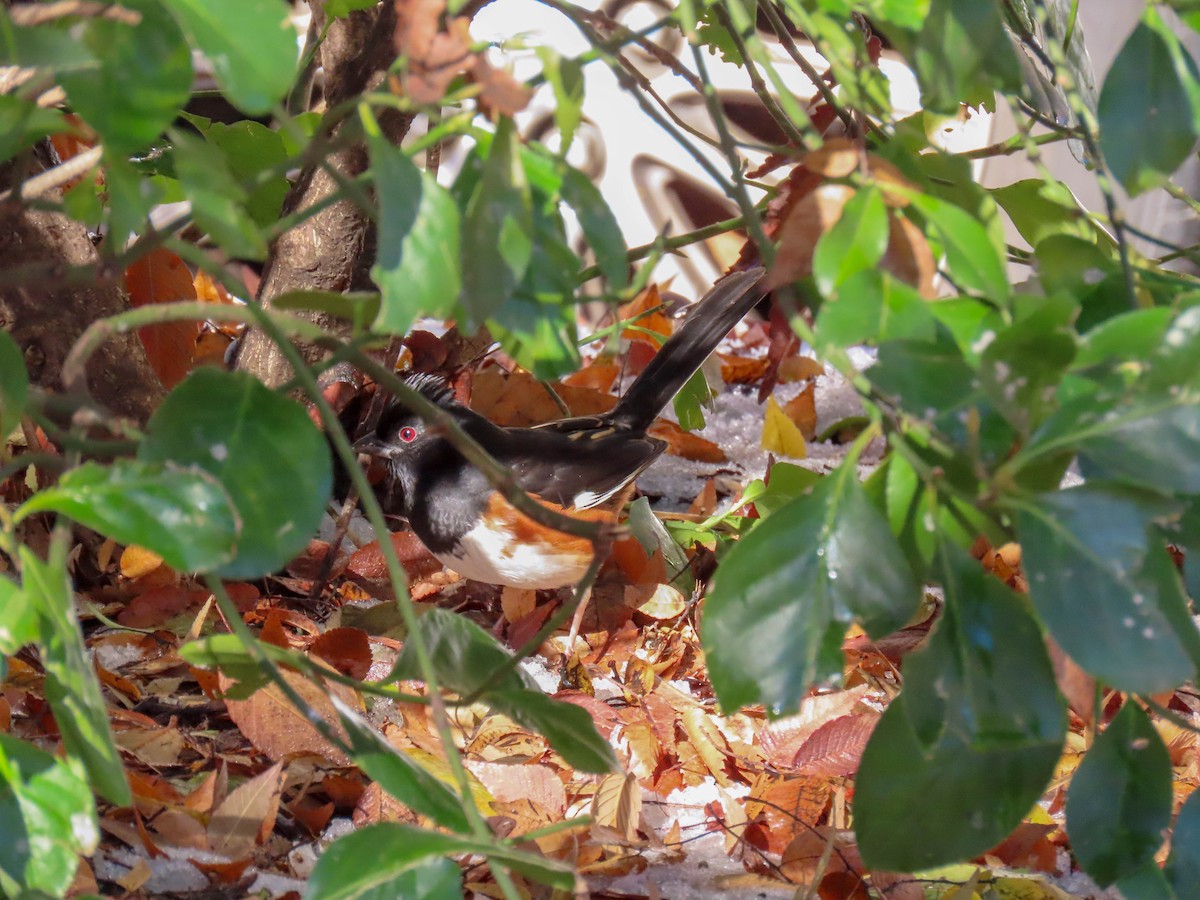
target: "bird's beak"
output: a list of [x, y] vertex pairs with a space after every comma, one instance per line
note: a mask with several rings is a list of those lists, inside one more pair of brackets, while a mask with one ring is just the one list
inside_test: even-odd
[[394, 457], [396, 448], [384, 442], [375, 434], [368, 434], [354, 443], [355, 452], [366, 454], [380, 458], [389, 459]]

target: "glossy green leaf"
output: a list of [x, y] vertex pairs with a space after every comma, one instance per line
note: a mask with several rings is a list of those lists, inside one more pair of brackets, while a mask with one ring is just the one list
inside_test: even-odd
[[1200, 408], [1185, 390], [1163, 401], [1149, 398], [1105, 410], [1097, 406], [1098, 417], [1088, 423], [1076, 443], [1086, 474], [1094, 475], [1098, 473], [1169, 492], [1200, 493]]
[[907, 339], [932, 340], [936, 326], [928, 304], [915, 289], [879, 270], [869, 269], [850, 276], [836, 291], [821, 304], [816, 323], [818, 338], [822, 344], [840, 347], [869, 342]]
[[11, 735], [0, 733], [0, 833], [5, 837], [0, 843], [0, 874], [19, 887], [53, 896], [64, 896], [73, 880], [80, 855], [91, 855], [99, 842], [100, 832], [94, 800], [78, 760], [70, 757], [61, 759]]
[[1082, 335], [1078, 354], [1072, 366], [1077, 369], [1104, 363], [1132, 361], [1140, 363], [1162, 348], [1164, 336], [1171, 325], [1173, 314], [1171, 309], [1162, 307], [1127, 312], [1109, 319]]
[[196, 224], [231, 255], [240, 258], [263, 259], [267, 252], [267, 244], [260, 228], [246, 210], [250, 195], [230, 171], [226, 157], [213, 145], [202, 139], [176, 129], [171, 132], [177, 174], [192, 203], [192, 211]]
[[1071, 779], [1066, 806], [1067, 830], [1074, 853], [1084, 870], [1103, 887], [1135, 872], [1152, 859], [1162, 842], [1163, 832], [1171, 820], [1172, 773], [1170, 756], [1152, 723], [1138, 704], [1129, 699], [1107, 728], [1098, 736]]
[[163, 4], [177, 20], [194, 47], [202, 51], [213, 66], [213, 73], [222, 91], [240, 110], [249, 115], [264, 115], [282, 97], [292, 82], [299, 53], [297, 34], [289, 19], [289, 8], [279, 0], [163, 0]]
[[1069, 297], [1039, 298], [1029, 314], [997, 333], [983, 350], [978, 378], [997, 410], [1001, 412], [1019, 433], [1027, 435], [1042, 422], [1056, 401], [1055, 387], [1076, 354], [1076, 338], [1072, 326], [1078, 307]]
[[8, 436], [19, 424], [22, 417], [25, 413], [29, 390], [29, 380], [25, 365], [24, 356], [21, 349], [6, 330], [0, 329], [0, 440], [6, 440]]
[[198, 466], [216, 477], [227, 490], [243, 523], [235, 558], [216, 572], [226, 578], [254, 578], [276, 571], [306, 547], [318, 526], [331, 490], [332, 468], [328, 443], [298, 402], [273, 392], [248, 374], [199, 369], [173, 390], [148, 423], [148, 433], [137, 454], [144, 461]]
[[444, 857], [463, 851], [454, 837], [400, 823], [385, 823], [366, 827], [346, 835], [332, 844], [323, 852], [306, 885], [305, 896], [314, 900], [393, 900], [400, 897], [419, 897], [434, 900], [459, 900], [464, 895], [458, 866]]
[[583, 772], [600, 774], [618, 771], [617, 761], [611, 746], [598, 732], [590, 713], [579, 706], [552, 698], [538, 690], [487, 690], [482, 699], [498, 712], [544, 736], [553, 748], [573, 769]]
[[155, 142], [175, 119], [188, 100], [193, 80], [192, 57], [181, 30], [159, 3], [135, 0], [128, 5], [142, 17], [136, 26], [101, 17], [88, 18], [82, 26], [81, 39], [100, 63], [96, 68], [61, 72], [60, 79], [74, 110], [99, 133], [107, 149], [114, 154], [127, 155], [142, 151]]
[[1193, 791], [1181, 809], [1175, 822], [1171, 840], [1171, 851], [1166, 864], [1165, 871], [1167, 878], [1179, 897], [1187, 896], [1187, 890], [1200, 883], [1200, 794]]
[[530, 192], [519, 154], [519, 139], [511, 119], [504, 117], [491, 142], [481, 177], [467, 206], [463, 227], [463, 258], [471, 262], [464, 267], [462, 304], [470, 320], [477, 323], [492, 316], [504, 305], [523, 278], [533, 252], [533, 227]]
[[335, 695], [332, 700], [339, 713], [340, 721], [348, 737], [354, 762], [365, 774], [407, 807], [418, 813], [429, 817], [439, 825], [461, 833], [469, 833], [470, 823], [463, 808], [464, 801], [451, 788], [387, 742], [354, 711], [339, 702]]
[[820, 237], [814, 252], [812, 266], [816, 285], [824, 296], [829, 297], [850, 277], [864, 271], [874, 269], [887, 248], [889, 233], [888, 211], [881, 192], [872, 186], [857, 191], [844, 207], [840, 216], [833, 226]]
[[911, 871], [971, 858], [991, 848], [1019, 824], [1044, 791], [1058, 761], [1066, 731], [1066, 713], [1038, 625], [1016, 596], [959, 549], [938, 557], [947, 604], [927, 648], [906, 658], [904, 691], [890, 705], [868, 742], [855, 783], [855, 829], [864, 858], [872, 868]]
[[44, 563], [26, 545], [20, 548], [23, 593], [37, 609], [42, 622], [42, 633], [38, 644], [46, 676], [44, 694], [50, 704], [67, 756], [81, 761], [91, 787], [116, 806], [127, 806], [132, 800], [120, 755], [115, 745], [109, 724], [106, 704], [94, 669], [84, 644], [74, 605], [73, 593], [66, 575], [66, 558], [61, 545], [52, 545], [52, 558]]
[[[518, 669], [509, 671], [502, 679], [494, 680], [493, 673], [510, 662], [512, 654], [487, 632], [465, 617], [446, 610], [433, 608], [419, 619], [419, 631], [428, 647], [441, 687], [464, 696], [482, 690], [511, 690], [536, 689], [536, 684]], [[410, 641], [406, 642], [385, 682], [409, 679], [419, 680], [423, 677]]]
[[1145, 374], [1137, 386], [1148, 394], [1165, 393], [1169, 396], [1175, 396], [1185, 391], [1195, 391], [1200, 388], [1200, 306], [1194, 306], [1181, 312], [1170, 324], [1158, 345], [1148, 349], [1143, 358], [1145, 363]]
[[181, 571], [209, 572], [232, 559], [242, 526], [228, 494], [218, 480], [203, 469], [172, 464], [119, 460], [107, 466], [89, 462], [66, 473], [57, 484], [40, 491], [18, 509], [17, 520], [38, 512], [57, 511], [123, 544], [136, 544], [159, 554], [169, 566]]
[[1121, 690], [1151, 693], [1176, 687], [1194, 675], [1197, 666], [1190, 651], [1198, 643], [1196, 628], [1182, 612], [1186, 602], [1176, 573], [1162, 547], [1147, 536], [1147, 526], [1174, 513], [1172, 505], [1151, 494], [1119, 485], [1093, 483], [1041, 496], [1036, 503], [1023, 506], [1016, 521], [1032, 603], [1053, 637], [1076, 662], [1105, 682]]
[[12, 656], [25, 645], [37, 639], [39, 622], [36, 607], [17, 584], [6, 576], [0, 575], [0, 609], [3, 613], [0, 617], [0, 656]]
[[977, 293], [997, 304], [1006, 304], [1010, 295], [1010, 287], [1002, 255], [986, 229], [977, 219], [961, 208], [927, 195], [914, 196], [912, 203], [925, 217], [943, 245], [949, 272], [960, 288]]
[[733, 711], [745, 705], [762, 704], [778, 714], [796, 707], [811, 685], [842, 675], [841, 643], [850, 624], [858, 620], [872, 636], [880, 636], [901, 627], [913, 613], [920, 596], [919, 587], [883, 516], [868, 502], [852, 465], [840, 468], [821, 481], [814, 490], [774, 512], [728, 553], [715, 577], [705, 606], [702, 633], [711, 682], [724, 710]]
[[1111, 172], [1132, 196], [1163, 183], [1192, 153], [1200, 133], [1200, 73], [1191, 57], [1153, 5], [1149, 6], [1114, 60], [1103, 85], [1097, 109], [1100, 149]]
[[164, 199], [164, 191], [160, 180], [142, 177], [125, 158], [105, 153], [103, 160], [106, 194], [108, 205], [107, 217], [108, 239], [115, 245], [123, 245], [133, 234], [145, 233], [151, 210]]
[[[931, 0], [867, 0], [861, 4], [864, 13], [869, 16], [872, 22], [887, 23], [916, 32], [920, 31], [930, 10]], [[839, 3], [843, 0], [834, 0]]]
[[419, 170], [408, 157], [369, 126], [368, 137], [373, 172], [380, 209], [378, 255], [370, 274], [382, 292], [382, 301], [374, 329], [387, 333], [404, 334], [418, 315], [447, 316], [458, 300], [462, 283], [460, 248], [460, 215], [452, 197], [432, 176]]

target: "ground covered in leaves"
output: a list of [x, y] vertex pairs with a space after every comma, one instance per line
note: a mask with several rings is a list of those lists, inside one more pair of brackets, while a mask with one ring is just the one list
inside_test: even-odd
[[[475, 784], [477, 802], [499, 833], [516, 837], [588, 813], [595, 822], [537, 838], [541, 853], [573, 861], [597, 897], [790, 896], [803, 884], [827, 900], [876, 896], [910, 900], [970, 888], [958, 896], [1035, 897], [1095, 896], [1074, 873], [1063, 827], [1064, 786], [1107, 709], [1088, 678], [1053, 647], [1061, 689], [1072, 705], [1072, 731], [1055, 781], [1016, 833], [973, 864], [912, 876], [865, 871], [856, 850], [852, 819], [855, 771], [869, 735], [902, 683], [903, 657], [922, 645], [937, 621], [939, 598], [931, 594], [911, 626], [877, 643], [852, 630], [845, 638], [843, 684], [812, 692], [797, 714], [773, 720], [758, 708], [723, 717], [715, 706], [697, 633], [704, 589], [723, 547], [757, 512], [742, 492], [778, 458], [823, 470], [857, 429], [853, 400], [775, 324], [746, 325], [721, 356], [722, 394], [706, 431], [693, 435], [666, 419], [654, 430], [672, 449], [647, 480], [673, 533], [694, 539], [685, 552], [666, 553], [636, 520], [601, 574], [575, 647], [560, 632], [522, 665], [545, 690], [586, 710], [616, 751], [624, 773], [602, 777], [578, 774], [537, 734], [481, 706], [452, 707], [455, 738]], [[179, 649], [197, 636], [228, 631], [207, 592], [139, 547], [120, 547], [79, 530], [73, 564], [79, 607], [135, 799], [133, 807], [103, 809], [101, 849], [79, 867], [76, 890], [149, 897], [179, 894], [296, 896], [326, 841], [369, 822], [421, 820], [370, 782], [318, 734], [274, 684], [248, 691], [243, 674], [190, 665]], [[404, 641], [373, 534], [354, 521], [338, 545], [319, 539], [283, 573], [262, 582], [230, 584], [229, 591], [263, 642], [296, 650], [347, 678], [319, 687], [295, 672], [286, 677], [315, 713], [335, 722], [332, 698], [363, 711], [390, 744], [437, 774], [447, 767], [426, 706], [402, 699], [423, 689], [413, 682], [356, 690], [344, 681], [384, 682]], [[533, 636], [566, 596], [465, 583], [448, 573], [401, 526], [393, 536], [418, 604], [465, 615], [515, 649]], [[405, 364], [451, 374], [458, 395], [501, 424], [534, 424], [563, 414], [556, 398], [500, 360], [463, 367], [454, 336], [420, 332], [408, 340]], [[646, 363], [655, 344], [646, 334], [672, 328], [651, 290], [623, 314], [642, 318], [619, 356], [598, 353], [587, 367], [554, 390], [574, 415], [603, 411], [624, 380]], [[25, 653], [11, 660], [0, 698], [0, 729], [51, 745], [56, 735], [36, 655]], [[1196, 735], [1158, 720], [1174, 764], [1177, 808], [1198, 782]], [[996, 576], [1021, 591], [1020, 549], [978, 545], [974, 555]], [[466, 882], [478, 896], [497, 896], [486, 867], [467, 859]], [[1190, 689], [1157, 700], [1188, 714], [1200, 708], [1200, 698]], [[758, 412], [751, 426], [728, 420], [749, 403]], [[29, 486], [9, 482], [6, 500], [19, 501]], [[30, 543], [47, 537], [31, 526]]]

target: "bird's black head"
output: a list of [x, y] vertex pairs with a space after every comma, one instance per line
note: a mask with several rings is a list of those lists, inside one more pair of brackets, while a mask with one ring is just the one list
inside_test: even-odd
[[[375, 431], [357, 442], [356, 449], [374, 456], [390, 460], [399, 460], [423, 444], [427, 429], [425, 421], [397, 398], [393, 398], [385, 410]], [[410, 375], [405, 380], [406, 385], [444, 409], [450, 410], [456, 406], [451, 390], [442, 379], [429, 375]]]

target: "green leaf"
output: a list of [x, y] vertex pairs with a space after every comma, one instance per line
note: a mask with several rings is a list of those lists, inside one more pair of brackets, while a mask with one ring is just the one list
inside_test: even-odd
[[169, 566], [181, 571], [209, 572], [232, 559], [241, 524], [225, 489], [214, 476], [197, 467], [119, 460], [107, 466], [89, 462], [65, 473], [57, 484], [39, 492], [19, 508], [15, 516], [18, 521], [36, 512], [56, 511], [123, 544], [136, 544], [159, 554]]
[[0, 849], [0, 880], [9, 879], [19, 887], [63, 897], [72, 883], [80, 855], [91, 855], [98, 845], [100, 833], [94, 799], [78, 760], [71, 757], [60, 759], [8, 734], [0, 733], [0, 831], [4, 836]]
[[99, 62], [99, 67], [61, 73], [60, 79], [72, 106], [101, 136], [107, 150], [117, 155], [129, 155], [143, 150], [158, 139], [188, 101], [193, 78], [191, 54], [179, 28], [160, 4], [135, 0], [128, 5], [141, 16], [136, 26], [100, 17], [90, 18], [81, 24], [81, 40]]
[[1067, 187], [1061, 182], [1031, 178], [993, 189], [989, 192], [1005, 211], [1021, 236], [1034, 248], [1047, 236], [1062, 234], [1070, 235], [1092, 242], [1099, 240], [1111, 246], [1113, 240], [1102, 230], [1096, 227]]
[[381, 289], [382, 301], [374, 328], [385, 333], [405, 334], [417, 315], [447, 316], [457, 302], [462, 285], [460, 250], [460, 215], [452, 197], [432, 176], [419, 170], [405, 154], [368, 126], [368, 142], [380, 211], [377, 261], [371, 271], [372, 278]]
[[39, 623], [37, 609], [17, 584], [7, 577], [0, 575], [0, 610], [4, 611], [0, 619], [0, 657], [13, 655], [25, 645], [37, 640], [39, 632], [38, 627]]
[[974, 291], [998, 304], [1006, 304], [1010, 296], [1010, 287], [1002, 255], [984, 226], [962, 208], [927, 195], [913, 196], [912, 203], [925, 217], [943, 245], [949, 270], [956, 283], [965, 290]]
[[617, 761], [611, 746], [598, 732], [590, 714], [581, 707], [564, 701], [555, 700], [538, 690], [508, 690], [488, 690], [481, 698], [497, 711], [545, 737], [552, 747], [573, 769], [583, 772], [600, 774], [618, 771]]
[[933, 340], [936, 324], [926, 302], [915, 289], [884, 272], [874, 269], [869, 269], [850, 276], [821, 305], [816, 321], [818, 337], [822, 346], [842, 347], [861, 343], [909, 339], [928, 341]]
[[[862, 4], [863, 11], [873, 22], [881, 24], [888, 23], [918, 33], [922, 28], [930, 8], [931, 0], [867, 0]], [[843, 0], [832, 0], [837, 4], [841, 4]], [[823, 0], [822, 5], [829, 6]]]
[[575, 211], [588, 246], [595, 255], [600, 270], [608, 281], [611, 290], [619, 291], [629, 284], [629, 262], [627, 256], [627, 248], [621, 227], [604, 197], [590, 179], [580, 171], [568, 167], [563, 175], [561, 190], [563, 200]]
[[1152, 859], [1162, 842], [1163, 832], [1171, 822], [1172, 774], [1170, 755], [1146, 713], [1130, 698], [1088, 751], [1071, 780], [1066, 807], [1067, 829], [1073, 851], [1083, 868], [1102, 888], [1133, 872]]
[[533, 373], [536, 378], [550, 380], [578, 370], [580, 359], [576, 336], [575, 308], [522, 295], [511, 296], [487, 323], [493, 336], [519, 365]]
[[366, 827], [346, 835], [332, 844], [322, 853], [306, 885], [305, 896], [316, 900], [389, 900], [399, 897], [419, 897], [434, 900], [460, 900], [463, 894], [460, 871], [451, 861], [442, 857], [461, 851], [459, 841], [453, 837], [399, 823], [386, 823]]
[[[433, 608], [419, 619], [419, 631], [429, 650], [440, 685], [448, 690], [465, 696], [483, 690], [511, 690], [536, 689], [536, 684], [519, 670], [509, 671], [501, 680], [493, 681], [493, 673], [510, 662], [512, 654], [483, 629], [465, 617], [446, 610]], [[410, 640], [404, 644], [385, 683], [408, 679], [421, 680], [423, 676]]]
[[24, 595], [38, 609], [42, 622], [42, 634], [38, 643], [46, 675], [45, 696], [49, 702], [67, 755], [81, 761], [93, 788], [116, 806], [127, 806], [133, 801], [121, 760], [110, 729], [105, 702], [93, 667], [83, 641], [66, 572], [65, 548], [54, 543], [50, 561], [44, 564], [26, 545], [20, 548]]
[[369, 777], [395, 798], [417, 813], [427, 816], [439, 825], [461, 833], [470, 832], [470, 822], [463, 808], [464, 800], [449, 787], [383, 739], [378, 732], [362, 720], [360, 716], [333, 696], [333, 701], [350, 742], [354, 762]]
[[1148, 399], [1110, 408], [1101, 414], [1101, 406], [1096, 405], [1097, 418], [1089, 423], [1076, 445], [1087, 475], [1100, 473], [1167, 492], [1200, 493], [1200, 409], [1184, 390], [1165, 401]]
[[1139, 363], [1159, 351], [1163, 344], [1163, 339], [1171, 323], [1173, 311], [1165, 306], [1127, 312], [1111, 318], [1091, 329], [1082, 336], [1079, 350], [1072, 368], [1080, 369], [1105, 363], [1133, 361]]
[[1167, 878], [1179, 897], [1186, 896], [1187, 890], [1200, 883], [1200, 794], [1193, 791], [1181, 809], [1174, 825], [1170, 855], [1167, 861], [1165, 870]]
[[468, 203], [463, 224], [463, 257], [471, 262], [464, 267], [462, 304], [469, 319], [476, 323], [491, 317], [504, 305], [523, 278], [533, 253], [533, 226], [530, 191], [519, 155], [519, 139], [511, 118], [503, 117], [493, 137], [482, 175]]
[[1119, 690], [1150, 693], [1173, 688], [1194, 675], [1197, 666], [1189, 651], [1199, 639], [1189, 618], [1179, 615], [1186, 602], [1176, 574], [1163, 548], [1149, 539], [1146, 531], [1152, 521], [1170, 516], [1175, 510], [1167, 501], [1134, 488], [1102, 483], [1092, 483], [1050, 494], [1022, 507], [1016, 521], [1032, 602], [1049, 631], [1066, 652], [1085, 669]]
[[159, 180], [142, 177], [125, 158], [105, 152], [103, 159], [106, 192], [108, 201], [108, 239], [114, 245], [124, 245], [131, 235], [145, 233], [150, 212], [163, 198], [164, 190]]
[[[230, 170], [239, 183], [250, 184], [264, 172], [280, 166], [289, 158], [282, 134], [254, 121], [242, 121], [227, 125], [219, 122], [212, 123], [205, 132], [205, 137], [225, 154]], [[245, 209], [256, 224], [265, 229], [277, 222], [290, 184], [282, 171], [249, 191], [245, 201]]]
[[674, 411], [680, 427], [687, 432], [705, 428], [703, 408], [706, 404], [711, 404], [714, 395], [705, 377], [703, 369], [698, 369], [676, 394], [672, 401]]
[[874, 269], [887, 248], [889, 232], [888, 213], [882, 194], [876, 187], [870, 186], [857, 191], [844, 207], [840, 216], [833, 226], [820, 237], [813, 255], [813, 275], [818, 288], [824, 296], [829, 297], [850, 277], [862, 271]]
[[1162, 184], [1191, 154], [1200, 135], [1200, 76], [1195, 63], [1153, 5], [1148, 7], [1112, 64], [1102, 89], [1097, 110], [1101, 151], [1110, 170], [1132, 196]]
[[199, 369], [173, 390], [152, 417], [137, 456], [144, 461], [198, 466], [216, 477], [227, 490], [243, 523], [235, 559], [216, 571], [225, 578], [254, 578], [276, 571], [306, 547], [318, 526], [332, 487], [332, 466], [327, 442], [299, 403], [271, 391], [248, 374]]
[[557, 155], [565, 160], [583, 116], [582, 107], [585, 91], [582, 60], [563, 57], [550, 47], [538, 46], [535, 51], [542, 63], [543, 75], [551, 87], [554, 97], [554, 114], [558, 140]]
[[1068, 297], [1037, 298], [1030, 313], [997, 334], [982, 352], [979, 374], [980, 382], [996, 407], [1021, 435], [1027, 435], [1042, 422], [1055, 403], [1055, 387], [1075, 356], [1076, 340], [1072, 324], [1079, 307]]
[[267, 243], [259, 227], [249, 214], [246, 207], [250, 196], [230, 171], [225, 156], [213, 144], [174, 128], [171, 133], [177, 174], [192, 203], [192, 213], [197, 225], [205, 231], [233, 257], [259, 260], [266, 257]]
[[291, 85], [299, 53], [297, 35], [289, 20], [289, 8], [279, 0], [163, 0], [163, 3], [180, 24], [193, 46], [202, 51], [213, 66], [213, 73], [222, 91], [234, 105], [248, 115], [266, 114]]
[[1019, 64], [1004, 26], [999, 6], [974, 0], [932, 0], [919, 28], [912, 33], [894, 28], [884, 28], [905, 58], [911, 60], [920, 85], [922, 106], [929, 111], [955, 116], [959, 115], [961, 104], [994, 109], [994, 92], [1019, 92], [1021, 85]]
[[871, 868], [911, 871], [976, 857], [1010, 834], [1041, 796], [1058, 762], [1068, 721], [1038, 625], [1017, 597], [960, 549], [941, 554], [939, 566], [946, 595], [945, 609], [927, 648], [906, 658], [904, 691], [890, 705], [867, 744], [855, 783], [855, 829], [863, 856]]
[[29, 387], [29, 378], [25, 367], [24, 356], [19, 346], [7, 331], [0, 329], [0, 440], [6, 440], [9, 434], [18, 426], [27, 406]]
[[357, 10], [370, 9], [376, 5], [377, 0], [330, 0], [324, 7], [326, 15], [332, 18], [343, 18]]
[[705, 607], [702, 633], [711, 682], [724, 710], [760, 703], [776, 713], [795, 708], [812, 684], [840, 676], [842, 669], [841, 643], [851, 622], [860, 621], [871, 636], [880, 636], [903, 626], [916, 607], [921, 591], [883, 516], [868, 502], [852, 464], [835, 470], [810, 493], [774, 512], [727, 554], [716, 575]]
[[30, 100], [6, 94], [0, 96], [0, 161], [8, 160], [21, 151], [27, 149], [44, 136], [69, 130], [69, 125], [58, 110], [42, 108]]

